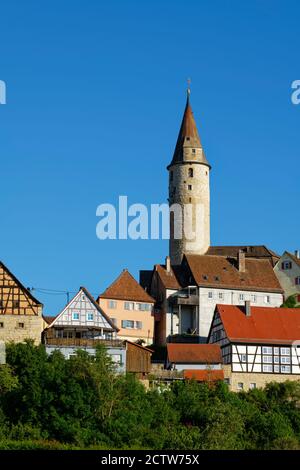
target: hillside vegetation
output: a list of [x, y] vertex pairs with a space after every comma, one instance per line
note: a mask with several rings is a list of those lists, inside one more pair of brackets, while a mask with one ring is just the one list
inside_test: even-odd
[[214, 385], [178, 381], [166, 390], [156, 388], [146, 391], [143, 385], [132, 376], [121, 376], [116, 374], [112, 363], [103, 348], [99, 346], [94, 360], [81, 350], [67, 361], [58, 350], [48, 357], [43, 346], [34, 346], [30, 341], [25, 344], [7, 344], [7, 364], [0, 366], [0, 449], [29, 449], [33, 448], [50, 449], [90, 448], [113, 449], [300, 449], [300, 411], [298, 407], [300, 396], [300, 382], [271, 383], [264, 390], [258, 389], [247, 392], [231, 393], [223, 382]]

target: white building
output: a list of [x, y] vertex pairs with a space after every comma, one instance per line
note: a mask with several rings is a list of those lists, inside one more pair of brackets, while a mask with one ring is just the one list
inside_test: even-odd
[[296, 303], [300, 303], [300, 255], [298, 249], [294, 255], [286, 251], [284, 253], [278, 261], [274, 268], [274, 271], [284, 292], [286, 298], [293, 296], [295, 296]]
[[[180, 266], [171, 266], [168, 257], [165, 265], [156, 265], [150, 277], [148, 272], [141, 272], [141, 282], [156, 300], [156, 316], [155, 335], [157, 344], [165, 344], [173, 335], [191, 335], [186, 340], [206, 342], [214, 312], [216, 304], [244, 305], [245, 301], [250, 301], [254, 305], [258, 306], [279, 307], [283, 301], [283, 291], [273, 270], [273, 251], [267, 256], [268, 250], [264, 247], [247, 247], [252, 249], [247, 251], [246, 247], [218, 247], [222, 254], [190, 255], [185, 255]], [[207, 251], [216, 253], [216, 248], [212, 247]], [[236, 257], [232, 256], [232, 249], [237, 250]]]

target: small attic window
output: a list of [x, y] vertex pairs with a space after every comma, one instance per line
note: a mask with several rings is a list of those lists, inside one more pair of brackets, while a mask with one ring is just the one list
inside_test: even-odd
[[204, 275], [202, 276], [204, 280], [208, 280], [208, 276], [206, 275]]
[[217, 276], [215, 276], [214, 279], [215, 281], [219, 281], [221, 279]]

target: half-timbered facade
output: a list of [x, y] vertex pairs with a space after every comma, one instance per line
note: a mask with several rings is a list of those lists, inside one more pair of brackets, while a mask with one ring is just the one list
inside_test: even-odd
[[71, 301], [66, 306], [59, 315], [57, 315], [49, 325], [45, 328], [45, 341], [57, 339], [106, 339], [110, 340], [116, 338], [117, 328], [111, 320], [100, 307], [89, 292], [82, 286], [79, 291]]
[[27, 339], [32, 339], [37, 344], [41, 343], [41, 336], [43, 328], [42, 310], [43, 306], [32, 294], [29, 290], [22, 285], [22, 284], [2, 262], [0, 262], [0, 340], [7, 342], [12, 341], [17, 342], [21, 342]]
[[233, 390], [241, 390], [262, 386], [271, 381], [283, 381], [289, 379], [300, 380], [300, 309], [254, 307], [247, 303], [244, 307], [225, 305], [217, 305], [208, 338], [209, 343], [220, 344], [225, 375]]

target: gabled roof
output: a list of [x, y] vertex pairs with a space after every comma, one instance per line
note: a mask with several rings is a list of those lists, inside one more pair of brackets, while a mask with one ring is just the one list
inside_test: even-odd
[[173, 267], [170, 268], [170, 272], [169, 270], [168, 272], [165, 265], [156, 264], [154, 268], [157, 272], [160, 278], [162, 283], [166, 289], [170, 289], [177, 290], [181, 288], [180, 284], [175, 274]]
[[215, 364], [222, 363], [222, 360], [220, 346], [215, 344], [196, 344], [174, 343], [167, 343], [167, 351], [169, 362], [177, 364]]
[[49, 325], [55, 320], [56, 316], [48, 316], [42, 315], [43, 320]]
[[189, 91], [188, 89], [187, 99], [183, 117], [177, 141], [172, 161], [169, 166], [179, 163], [184, 161], [184, 148], [190, 147], [193, 148], [198, 148], [202, 150], [199, 157], [194, 161], [203, 164], [210, 166], [205, 156], [200, 139], [190, 103], [189, 95]]
[[43, 306], [43, 304], [36, 299], [28, 288], [25, 287], [15, 276], [7, 267], [4, 263], [0, 261], [0, 266], [16, 283], [21, 290], [26, 291], [26, 293], [31, 299], [34, 303], [38, 305]]
[[283, 291], [270, 263], [267, 259], [245, 258], [245, 264], [246, 268], [244, 273], [238, 270], [237, 261], [235, 258], [228, 258], [224, 256], [204, 255], [185, 255], [185, 258], [197, 285], [216, 288], [220, 287], [224, 288], [233, 289], [251, 290], [267, 292], [275, 292], [282, 293]]
[[225, 380], [224, 379], [224, 372], [222, 369], [218, 370], [215, 369], [211, 370], [185, 370], [184, 373], [184, 377], [185, 379], [208, 382], [213, 381]]
[[246, 257], [263, 258], [275, 258], [279, 259], [280, 258], [278, 254], [268, 248], [264, 245], [244, 245], [240, 246], [213, 246], [209, 247], [206, 253], [208, 255], [215, 255], [231, 257], [235, 257], [240, 250], [244, 252]]
[[290, 309], [286, 308], [256, 307], [251, 306], [251, 315], [247, 317], [243, 307], [228, 305], [223, 305], [217, 304], [216, 310], [219, 314], [227, 336], [231, 342], [251, 343], [284, 344], [290, 344], [295, 341], [300, 339], [300, 308], [294, 308]]
[[49, 328], [55, 325], [55, 324], [69, 307], [70, 307], [80, 292], [83, 292], [95, 308], [111, 327], [114, 331], [119, 331], [119, 330], [115, 325], [108, 315], [103, 311], [99, 305], [95, 300], [93, 297], [85, 287], [80, 287], [79, 291], [76, 294], [64, 308], [57, 316], [53, 317], [53, 321], [46, 327]]
[[155, 301], [142, 287], [128, 271], [127, 269], [124, 269], [118, 277], [103, 293], [99, 295], [98, 299], [109, 299], [124, 300], [145, 302], [150, 303], [154, 303]]
[[285, 252], [300, 268], [300, 258], [298, 258], [294, 255], [287, 251]]

